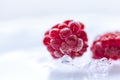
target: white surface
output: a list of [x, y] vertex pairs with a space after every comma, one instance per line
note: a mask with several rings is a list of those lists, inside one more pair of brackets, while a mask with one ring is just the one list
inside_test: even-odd
[[[60, 15], [59, 17], [53, 16], [45, 18], [39, 19], [18, 19], [10, 21], [1, 21], [0, 24], [0, 80], [85, 80], [86, 73], [85, 75], [84, 71], [79, 71], [79, 69], [73, 72], [67, 71], [57, 70], [47, 65], [50, 65], [50, 62], [49, 62], [51, 59], [49, 54], [44, 46], [43, 47], [42, 41], [43, 37], [43, 33], [53, 25], [59, 22], [61, 22], [67, 19], [72, 19], [76, 20], [81, 21], [85, 24], [86, 28], [85, 28], [88, 34], [89, 40], [90, 40], [89, 43], [90, 45], [91, 43], [97, 35], [108, 31], [114, 31], [118, 30], [119, 32], [120, 25], [119, 20], [120, 22], [120, 18], [119, 16], [115, 17], [100, 15], [77, 15], [69, 16], [64, 17], [64, 15]], [[119, 65], [114, 65], [112, 69], [111, 68], [111, 73], [109, 77], [108, 76], [109, 80], [119, 80], [120, 78], [120, 72]], [[90, 56], [87, 55], [90, 55], [89, 48], [88, 50], [82, 58], [83, 61], [87, 62], [87, 58], [89, 61]], [[74, 77], [75, 79], [71, 78]]]
[[85, 14], [85, 13], [90, 14], [95, 14], [93, 13], [97, 14], [112, 15], [118, 15], [119, 17], [120, 11], [120, 0], [0, 0], [0, 20], [5, 20], [17, 18], [22, 18], [26, 17], [24, 18], [34, 17], [38, 18], [38, 17], [40, 18], [44, 16], [49, 16], [54, 15], [58, 16], [56, 14]]

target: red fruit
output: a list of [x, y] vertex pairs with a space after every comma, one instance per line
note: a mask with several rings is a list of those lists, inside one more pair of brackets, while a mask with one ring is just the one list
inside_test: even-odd
[[51, 53], [52, 57], [54, 57], [54, 59], [57, 59], [63, 56], [63, 54], [59, 51], [55, 51]]
[[65, 54], [69, 55], [71, 51], [71, 49], [68, 44], [67, 44], [64, 42], [62, 42], [60, 49], [60, 51], [64, 54]]
[[69, 23], [73, 21], [74, 20], [67, 20], [63, 22], [68, 25]]
[[120, 39], [117, 39], [115, 44], [117, 45], [115, 46], [120, 47], [120, 45], [118, 45], [116, 44], [120, 44]]
[[83, 44], [84, 44], [82, 39], [78, 38], [76, 46], [74, 48], [74, 52], [78, 52], [82, 50], [83, 46]]
[[106, 49], [106, 53], [104, 54], [106, 54], [111, 58], [115, 60], [119, 59], [118, 58], [118, 50], [120, 50], [114, 47], [115, 48], [111, 47], [110, 47]]
[[46, 36], [45, 37], [43, 41], [44, 45], [49, 45], [50, 43], [50, 37]]
[[80, 29], [80, 27], [78, 23], [76, 22], [77, 23], [73, 22], [70, 22], [69, 25], [70, 29], [72, 30], [73, 34], [76, 34]]
[[80, 29], [84, 29], [84, 24], [80, 22], [79, 23]]
[[50, 30], [45, 33], [45, 37], [43, 41], [48, 50], [51, 54], [51, 56], [55, 59], [57, 59], [63, 57], [65, 55], [67, 55], [71, 57], [72, 58], [78, 57], [82, 56], [85, 51], [86, 51], [88, 46], [87, 43], [87, 36], [84, 30], [84, 26], [83, 28], [84, 25], [78, 22], [76, 22], [72, 20], [68, 20], [64, 21], [62, 24], [58, 24], [52, 27], [51, 30]]
[[61, 24], [57, 27], [60, 29], [67, 28], [67, 25], [65, 24]]
[[52, 46], [47, 46], [48, 51], [52, 54], [50, 55], [55, 58], [56, 59], [57, 59], [63, 56], [63, 54], [59, 51], [54, 51], [56, 50], [51, 47]]
[[56, 49], [54, 49], [49, 45], [48, 44], [47, 48], [49, 52], [53, 53], [55, 50]]
[[51, 39], [50, 41], [50, 45], [51, 45], [53, 49], [59, 49], [61, 45], [62, 41], [59, 39]]
[[63, 39], [71, 35], [72, 34], [72, 30], [71, 32], [70, 28], [64, 28], [62, 29], [61, 29], [59, 34], [62, 39], [63, 37]]
[[88, 46], [86, 42], [83, 41], [83, 47], [80, 52], [82, 53], [86, 51]]
[[77, 35], [77, 37], [81, 38], [85, 41], [88, 41], [87, 35], [85, 31], [81, 30], [83, 31], [79, 31], [76, 35]]
[[104, 50], [101, 45], [102, 44], [98, 43], [96, 44], [91, 48], [94, 53], [95, 53], [93, 57], [93, 58], [98, 59], [102, 58], [103, 56]]
[[74, 51], [70, 53], [69, 56], [72, 56], [70, 57], [74, 59], [75, 57], [79, 57], [83, 55], [84, 52], [79, 51], [81, 52], [74, 52]]
[[65, 42], [70, 46], [72, 47], [77, 46], [77, 43], [78, 39], [76, 35], [70, 35], [69, 37], [65, 38]]
[[52, 27], [53, 28], [58, 28], [59, 24], [57, 24]]
[[55, 38], [59, 38], [59, 29], [55, 28], [53, 28], [50, 32], [50, 37]]
[[45, 37], [47, 35], [49, 35], [49, 31], [46, 31], [45, 33]]
[[120, 36], [120, 33], [118, 36], [118, 31], [117, 33], [115, 32], [113, 33], [107, 33], [101, 36], [99, 36], [99, 38], [93, 42], [93, 44], [91, 48], [91, 50], [93, 54], [93, 58], [95, 59], [99, 59], [105, 57], [108, 59], [118, 60], [116, 59], [120, 58], [120, 54], [119, 56], [120, 52], [120, 45], [119, 47], [120, 43], [120, 37], [117, 37]]

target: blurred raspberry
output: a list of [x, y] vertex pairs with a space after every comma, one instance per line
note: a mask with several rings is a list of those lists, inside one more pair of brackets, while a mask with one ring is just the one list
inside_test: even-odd
[[116, 60], [120, 58], [120, 32], [116, 32], [112, 33], [111, 31], [111, 33], [107, 33], [101, 36], [100, 36], [94, 41], [92, 45], [91, 50], [93, 54], [93, 58], [96, 59], [100, 59], [104, 57], [108, 58], [106, 59], [111, 59]]
[[78, 57], [82, 56], [85, 51], [86, 51], [88, 46], [87, 43], [88, 40], [86, 32], [84, 31], [84, 27], [83, 23], [79, 22], [76, 22], [72, 20], [67, 20], [65, 21], [61, 24], [57, 24], [50, 29], [50, 30], [45, 32], [45, 36], [43, 40], [44, 45], [46, 46], [48, 50], [51, 54], [51, 56], [55, 59], [61, 58], [62, 56], [67, 55], [71, 57], [72, 58]]

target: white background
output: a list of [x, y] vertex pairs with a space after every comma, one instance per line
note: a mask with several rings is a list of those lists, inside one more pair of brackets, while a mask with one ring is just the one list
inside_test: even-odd
[[120, 13], [120, 1], [118, 0], [0, 0], [0, 20], [3, 20], [17, 18], [25, 18], [34, 17], [38, 18], [39, 16], [39, 18], [50, 15], [57, 15], [58, 17], [58, 14], [74, 14], [72, 13], [77, 14], [86, 14], [84, 13], [91, 14], [97, 14], [114, 15], [112, 16], [117, 15], [119, 15]]
[[[54, 77], [55, 74], [62, 77], [62, 80], [70, 80], [69, 75], [68, 73], [58, 72], [54, 70], [50, 72], [49, 69], [44, 69], [40, 66], [42, 65], [49, 61], [50, 57], [49, 54], [44, 46], [43, 47], [42, 41], [44, 32], [48, 29], [55, 24], [63, 21], [67, 19], [72, 19], [83, 22], [85, 24], [86, 28], [85, 28], [88, 34], [89, 40], [89, 45], [93, 41], [96, 36], [105, 32], [110, 31], [114, 31], [118, 30], [119, 32], [120, 20], [120, 1], [118, 0], [0, 0], [0, 80], [56, 80], [56, 77]], [[114, 75], [118, 74], [118, 76], [120, 75], [119, 71], [119, 66], [115, 67], [112, 67], [116, 69], [116, 71], [112, 71], [114, 78], [119, 79]], [[81, 76], [77, 75], [78, 80], [81, 79]], [[84, 60], [91, 56], [87, 56], [85, 59], [83, 55]], [[85, 53], [89, 54], [90, 53], [88, 48], [88, 52]], [[109, 79], [113, 80], [113, 77]]]

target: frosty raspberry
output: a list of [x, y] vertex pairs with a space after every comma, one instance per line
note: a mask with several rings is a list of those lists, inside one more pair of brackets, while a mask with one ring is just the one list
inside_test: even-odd
[[46, 46], [48, 50], [51, 54], [51, 56], [55, 59], [61, 58], [62, 56], [67, 55], [71, 57], [72, 58], [78, 57], [82, 56], [85, 51], [86, 51], [88, 46], [87, 43], [88, 40], [86, 32], [84, 31], [84, 27], [83, 23], [79, 22], [76, 22], [72, 20], [67, 20], [62, 23], [60, 24], [57, 24], [50, 29], [50, 30], [45, 32], [45, 36], [43, 40], [44, 45]]
[[99, 59], [105, 57], [108, 59], [111, 59], [116, 60], [120, 58], [120, 32], [112, 32], [114, 33], [111, 32], [109, 33], [107, 33], [103, 35], [98, 37], [93, 43], [92, 48], [91, 46], [91, 50], [93, 54], [93, 58], [95, 59]]

